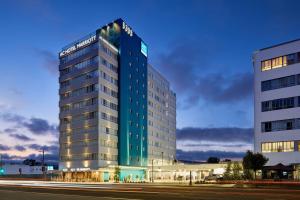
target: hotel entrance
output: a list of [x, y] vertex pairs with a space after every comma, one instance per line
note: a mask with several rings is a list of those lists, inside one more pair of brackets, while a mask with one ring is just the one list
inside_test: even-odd
[[101, 174], [97, 171], [80, 171], [76, 172], [62, 172], [62, 181], [71, 182], [100, 182], [101, 180]]

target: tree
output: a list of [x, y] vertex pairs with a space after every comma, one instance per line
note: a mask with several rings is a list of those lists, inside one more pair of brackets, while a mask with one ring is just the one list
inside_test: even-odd
[[251, 173], [252, 167], [252, 163], [253, 157], [254, 157], [252, 152], [251, 151], [247, 151], [246, 154], [243, 159], [243, 163], [244, 175], [246, 179], [252, 179], [252, 175]]
[[207, 159], [207, 163], [219, 163], [220, 161], [220, 159], [216, 157], [210, 157]]
[[259, 153], [255, 153], [254, 156], [253, 164], [252, 168], [254, 171], [254, 177], [256, 180], [256, 174], [257, 170], [261, 170], [268, 161], [268, 158], [267, 158], [261, 154]]
[[232, 178], [231, 175], [231, 162], [227, 162], [227, 166], [225, 172], [224, 173], [224, 177], [222, 177], [226, 180], [230, 180]]
[[242, 167], [241, 167], [239, 162], [235, 161], [236, 162], [233, 162], [232, 172], [233, 172], [232, 178], [235, 180], [239, 180], [241, 179], [241, 175], [240, 171], [242, 170]]
[[24, 166], [25, 165], [34, 166], [37, 164], [36, 160], [32, 159], [27, 159], [23, 161]]
[[261, 170], [266, 163], [267, 163], [268, 159], [266, 157], [259, 153], [254, 153], [250, 151], [247, 151], [247, 152], [243, 159], [243, 164], [244, 172], [245, 176], [249, 176], [250, 172], [250, 170], [253, 170], [254, 172], [254, 179], [256, 179], [256, 174], [257, 170]]
[[118, 182], [119, 182], [120, 176], [120, 168], [119, 167], [115, 167], [114, 178], [115, 181]]

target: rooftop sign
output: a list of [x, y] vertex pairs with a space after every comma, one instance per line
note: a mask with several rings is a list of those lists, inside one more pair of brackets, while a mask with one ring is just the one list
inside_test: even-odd
[[133, 31], [123, 20], [122, 27], [122, 28], [126, 33], [132, 37], [133, 35]]
[[59, 56], [61, 57], [65, 55], [69, 54], [79, 49], [80, 48], [84, 47], [90, 44], [96, 40], [96, 35], [93, 36], [76, 44], [72, 46], [67, 49], [60, 52]]

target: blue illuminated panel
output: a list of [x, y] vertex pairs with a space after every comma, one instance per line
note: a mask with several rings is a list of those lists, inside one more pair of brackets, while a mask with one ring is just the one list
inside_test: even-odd
[[97, 30], [97, 34], [104, 38], [117, 48], [119, 53], [118, 58], [119, 69], [118, 74], [119, 86], [119, 94], [118, 98], [119, 104], [119, 109], [118, 148], [118, 163], [122, 166], [147, 166], [148, 154], [147, 119], [148, 121], [147, 112], [147, 86], [148, 88], [147, 79], [147, 46], [122, 19], [118, 19], [107, 26]]
[[147, 57], [148, 52], [148, 48], [146, 44], [142, 41], [141, 42], [141, 53], [145, 55]]
[[142, 41], [132, 30], [129, 26], [127, 26], [123, 20], [117, 20], [116, 22], [122, 27], [120, 35], [119, 46], [119, 108], [119, 165], [126, 166], [146, 166], [148, 158], [147, 157], [148, 144], [147, 139], [147, 73], [147, 57], [142, 53], [141, 48]]

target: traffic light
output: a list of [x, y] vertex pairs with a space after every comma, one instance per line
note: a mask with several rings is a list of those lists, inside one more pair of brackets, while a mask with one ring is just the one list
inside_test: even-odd
[[0, 168], [0, 175], [3, 175], [4, 173], [4, 169], [2, 168]]

